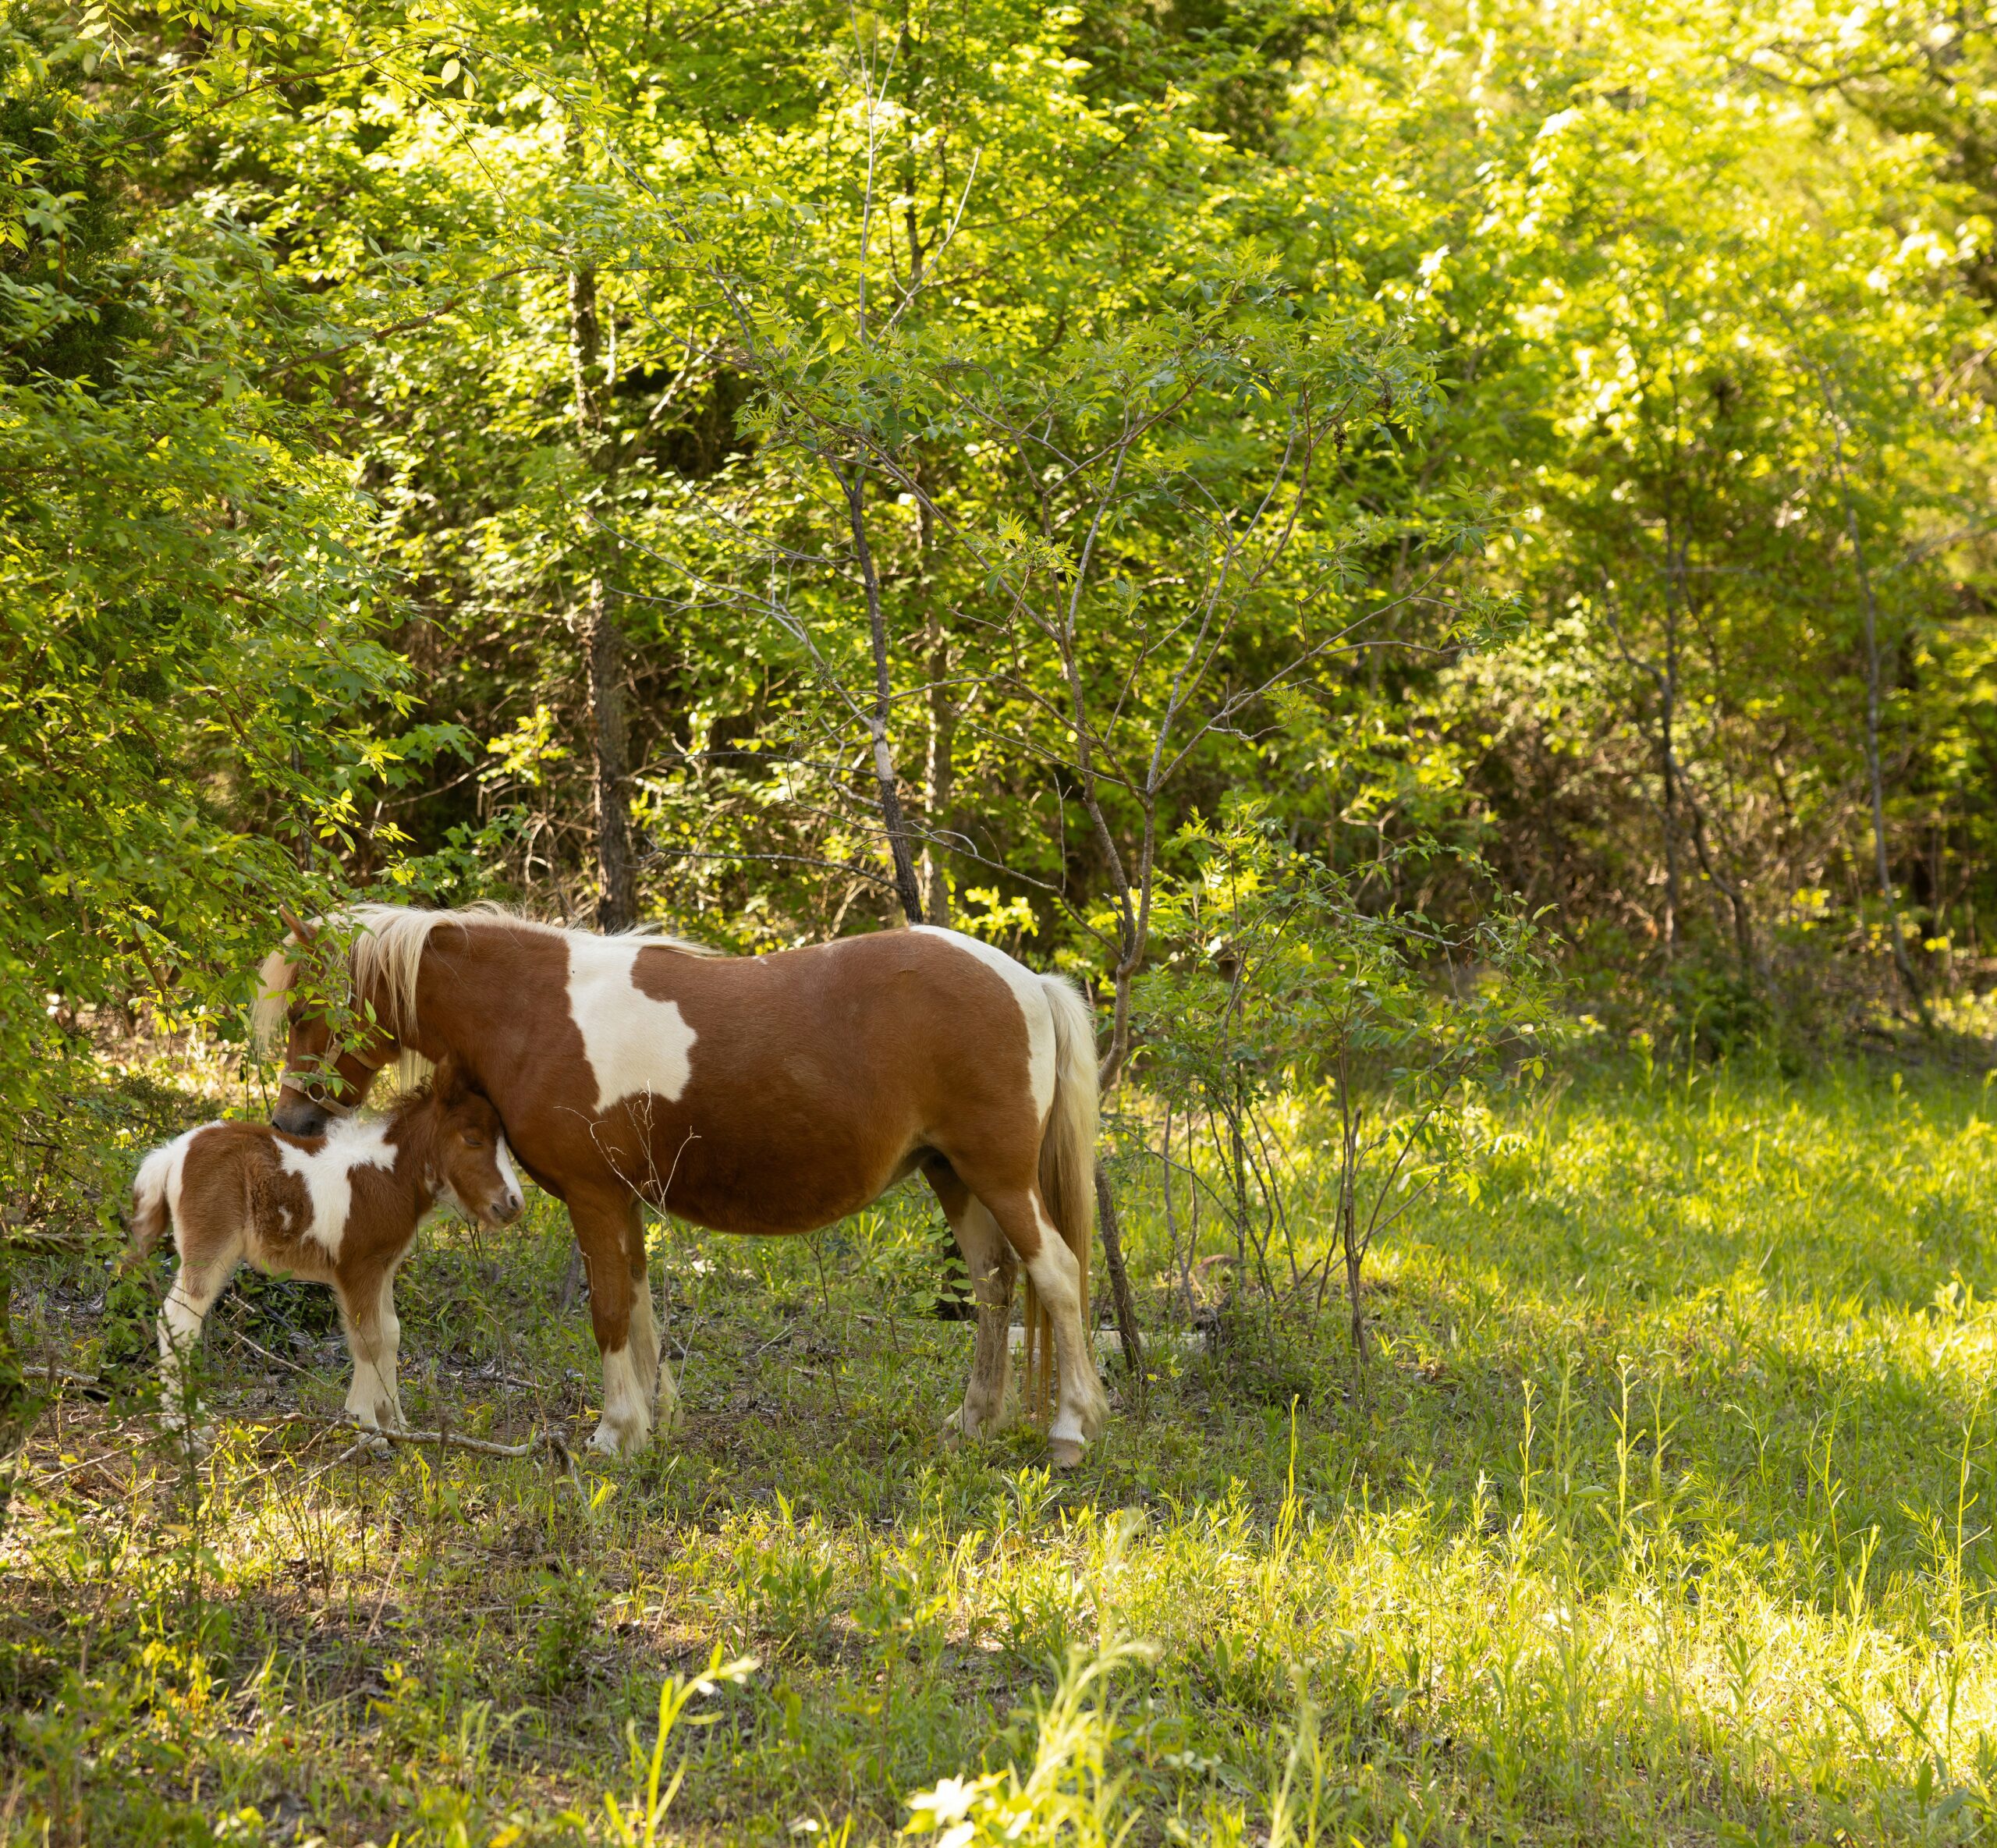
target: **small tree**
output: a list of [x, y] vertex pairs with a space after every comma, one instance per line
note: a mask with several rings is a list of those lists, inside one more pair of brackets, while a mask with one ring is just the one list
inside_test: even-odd
[[[1361, 1294], [1364, 1261], [1377, 1236], [1464, 1166], [1477, 1143], [1482, 1087], [1514, 1055], [1513, 1070], [1537, 1073], [1554, 981], [1540, 931], [1516, 905], [1498, 897], [1477, 922], [1456, 928], [1367, 900], [1396, 864], [1452, 851], [1477, 871], [1474, 858], [1421, 839], [1392, 846], [1360, 872], [1346, 873], [1290, 848], [1265, 819], [1261, 803], [1242, 803], [1218, 824], [1195, 823], [1180, 836], [1197, 864], [1191, 875], [1162, 881], [1153, 928], [1175, 951], [1138, 983], [1137, 1074], [1206, 1151], [1218, 1186], [1165, 1150], [1165, 1161], [1214, 1197], [1234, 1233], [1237, 1261], [1274, 1303], [1282, 1286], [1270, 1259], [1287, 1261], [1289, 1289], [1321, 1307], [1335, 1261], [1343, 1259], [1355, 1359], [1365, 1360], [1369, 1345]], [[1289, 1216], [1295, 1169], [1268, 1113], [1274, 1098], [1289, 1091], [1314, 1096], [1329, 1108], [1337, 1248], [1309, 1266], [1300, 1263]]]

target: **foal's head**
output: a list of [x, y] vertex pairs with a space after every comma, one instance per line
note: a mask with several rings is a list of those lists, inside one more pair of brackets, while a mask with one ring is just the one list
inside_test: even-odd
[[431, 1083], [398, 1109], [392, 1120], [391, 1133], [397, 1147], [421, 1162], [426, 1185], [435, 1186], [437, 1195], [484, 1226], [507, 1225], [519, 1217], [524, 1203], [496, 1108], [466, 1079], [453, 1059], [447, 1057], [438, 1067]]

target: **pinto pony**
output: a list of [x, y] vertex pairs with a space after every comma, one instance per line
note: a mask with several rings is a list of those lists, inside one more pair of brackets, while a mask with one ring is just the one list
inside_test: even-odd
[[523, 1205], [497, 1112], [447, 1060], [430, 1083], [382, 1119], [346, 1119], [325, 1135], [293, 1136], [262, 1124], [234, 1122], [199, 1127], [150, 1152], [136, 1176], [128, 1265], [147, 1255], [171, 1225], [180, 1264], [158, 1322], [168, 1417], [183, 1408], [182, 1360], [241, 1261], [332, 1286], [355, 1368], [346, 1408], [368, 1429], [402, 1424], [396, 1376], [399, 1326], [393, 1303], [393, 1279], [424, 1215], [442, 1200], [488, 1225], [511, 1222]]
[[1084, 1327], [1098, 1094], [1091, 1021], [1075, 989], [967, 936], [924, 926], [742, 959], [640, 932], [609, 937], [541, 925], [485, 905], [452, 912], [364, 904], [317, 924], [286, 917], [290, 938], [263, 966], [257, 1023], [268, 1044], [284, 1036], [285, 1069], [274, 1120], [282, 1130], [309, 1132], [362, 1101], [377, 1070], [398, 1054], [455, 1059], [497, 1106], [520, 1165], [566, 1205], [588, 1268], [591, 1315], [604, 1367], [604, 1410], [594, 1442], [614, 1455], [643, 1446], [658, 1409], [670, 1421], [675, 1389], [659, 1364], [640, 1202], [722, 1232], [770, 1235], [809, 1233], [855, 1211], [917, 1169], [937, 1194], [970, 1273], [980, 1311], [970, 1381], [952, 1424], [966, 1438], [997, 1428], [1005, 1415], [1009, 1306], [1016, 1265], [1023, 1265], [1051, 1332], [1059, 1385], [1048, 1435], [1055, 1462], [1073, 1463], [1107, 1413]]

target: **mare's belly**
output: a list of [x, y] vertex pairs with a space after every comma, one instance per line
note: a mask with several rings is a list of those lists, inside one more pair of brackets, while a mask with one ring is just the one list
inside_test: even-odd
[[711, 1229], [732, 1233], [773, 1236], [812, 1232], [860, 1209], [874, 1201], [910, 1165], [903, 1151], [819, 1146], [743, 1149], [711, 1144], [704, 1150], [697, 1140], [683, 1147], [676, 1172], [668, 1155], [654, 1164], [662, 1183], [651, 1197], [665, 1210]]

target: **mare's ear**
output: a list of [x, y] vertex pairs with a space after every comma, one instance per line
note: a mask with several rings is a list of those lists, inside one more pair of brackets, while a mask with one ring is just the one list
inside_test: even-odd
[[280, 903], [278, 908], [279, 919], [289, 931], [300, 944], [309, 946], [314, 942], [318, 934], [318, 927], [301, 918], [288, 906]]

